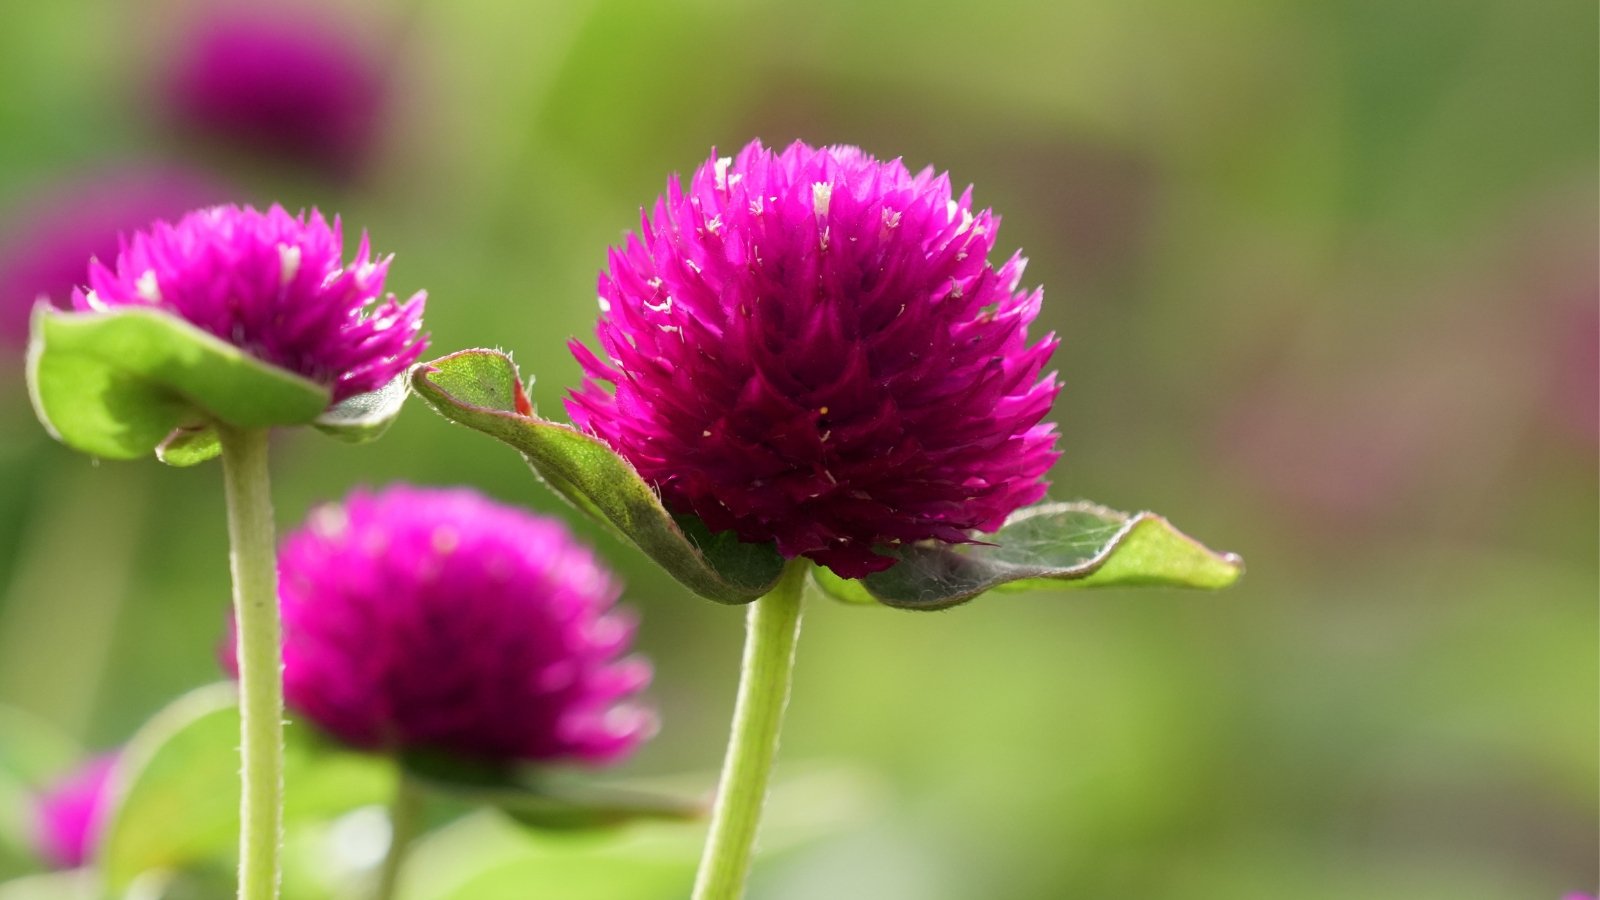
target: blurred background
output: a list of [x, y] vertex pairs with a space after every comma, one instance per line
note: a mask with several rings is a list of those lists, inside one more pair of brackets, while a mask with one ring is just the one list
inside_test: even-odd
[[[222, 497], [215, 471], [93, 461], [52, 442], [30, 413], [20, 362], [27, 309], [39, 292], [63, 301], [89, 253], [114, 253], [116, 232], [214, 200], [320, 206], [395, 254], [391, 290], [428, 290], [433, 355], [484, 344], [513, 350], [548, 415], [579, 377], [564, 340], [592, 335], [596, 271], [668, 177], [750, 141], [840, 143], [946, 170], [1004, 217], [999, 245], [1025, 249], [1066, 386], [1053, 414], [1064, 437], [1052, 495], [1158, 512], [1251, 565], [1242, 584], [1219, 595], [1159, 591], [1004, 595], [935, 615], [810, 603], [780, 770], [843, 761], [865, 772], [874, 797], [851, 822], [760, 868], [753, 898], [1431, 900], [1552, 897], [1597, 885], [1597, 542], [1597, 20], [1589, 0], [1142, 3], [599, 1], [392, 5], [363, 0], [257, 10], [168, 0], [10, 4], [0, 36], [0, 417], [0, 706], [87, 752], [115, 746], [178, 693], [213, 680], [228, 591]], [[629, 773], [711, 772], [719, 762], [734, 687], [743, 616], [689, 596], [631, 551], [560, 508], [511, 451], [414, 405], [379, 444], [345, 447], [308, 430], [281, 436], [274, 471], [280, 531], [361, 483], [470, 484], [496, 497], [566, 516], [625, 575], [665, 727]], [[38, 861], [0, 852], [0, 878], [38, 870]]]

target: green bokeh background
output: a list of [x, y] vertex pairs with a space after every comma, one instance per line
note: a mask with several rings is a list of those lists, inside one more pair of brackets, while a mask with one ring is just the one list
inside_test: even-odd
[[[547, 415], [578, 376], [563, 341], [591, 334], [596, 270], [668, 176], [751, 140], [842, 142], [948, 171], [1004, 216], [1000, 245], [1026, 249], [1066, 386], [1053, 414], [1064, 437], [1052, 495], [1156, 511], [1251, 564], [1243, 583], [1220, 595], [1160, 591], [1000, 596], [937, 615], [811, 604], [780, 766], [855, 761], [883, 781], [883, 800], [858, 824], [760, 871], [754, 898], [1086, 898], [1463, 900], [1548, 897], [1596, 886], [1597, 834], [1596, 8], [1586, 0], [1099, 2], [636, 2], [335, 4], [394, 79], [383, 145], [373, 166], [350, 184], [172, 136], [151, 92], [192, 8], [184, 3], [67, 1], [6, 7], [0, 41], [0, 213], [77, 173], [131, 159], [191, 161], [236, 181], [241, 199], [336, 210], [395, 256], [393, 290], [427, 289], [434, 349], [495, 345], [514, 351]], [[18, 360], [0, 383], [0, 703], [31, 711], [91, 749], [115, 745], [173, 696], [214, 678], [228, 587], [219, 473], [91, 461], [51, 442], [29, 412]], [[665, 729], [627, 768], [644, 775], [715, 767], [732, 701], [743, 616], [689, 596], [587, 522], [573, 522], [626, 576]], [[359, 483], [469, 484], [505, 500], [569, 517], [510, 451], [413, 405], [382, 443], [350, 448], [309, 432], [283, 435], [274, 460], [280, 530]]]

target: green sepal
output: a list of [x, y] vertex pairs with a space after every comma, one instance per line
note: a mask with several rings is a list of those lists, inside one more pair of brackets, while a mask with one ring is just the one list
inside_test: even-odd
[[221, 450], [220, 438], [215, 428], [209, 425], [179, 427], [171, 432], [155, 449], [156, 458], [164, 464], [176, 467], [190, 467], [220, 456]]
[[850, 603], [878, 603], [903, 609], [938, 610], [964, 603], [985, 592], [1147, 586], [1218, 589], [1231, 585], [1243, 573], [1243, 561], [1236, 555], [1211, 550], [1173, 527], [1164, 517], [1148, 512], [1129, 514], [1081, 501], [1043, 504], [1017, 511], [995, 534], [976, 536], [981, 543], [958, 545], [931, 542], [879, 549], [899, 561], [892, 567], [857, 580], [843, 579], [820, 566], [813, 569], [814, 582], [828, 595]]
[[410, 379], [407, 373], [402, 373], [377, 390], [348, 397], [328, 408], [311, 423], [319, 430], [348, 443], [365, 443], [376, 439], [385, 433], [400, 413], [409, 392]]
[[692, 821], [705, 817], [709, 808], [698, 800], [627, 787], [561, 778], [547, 771], [531, 772], [526, 776], [514, 768], [477, 764], [431, 753], [408, 753], [399, 759], [406, 778], [427, 793], [461, 802], [495, 808], [513, 820], [534, 829], [566, 831], [613, 827], [640, 820]]
[[[154, 452], [177, 430], [197, 431], [213, 420], [244, 429], [311, 423], [329, 406], [329, 390], [294, 373], [259, 360], [175, 316], [153, 309], [130, 308], [107, 312], [66, 312], [42, 303], [34, 310], [27, 369], [30, 394], [39, 421], [62, 443], [98, 457], [132, 460]], [[202, 435], [181, 435], [163, 456], [185, 466], [215, 455]]]
[[729, 533], [714, 535], [694, 516], [674, 516], [663, 507], [659, 496], [628, 461], [596, 438], [565, 425], [539, 418], [533, 411], [514, 361], [500, 350], [462, 350], [413, 369], [413, 390], [444, 417], [496, 438], [520, 451], [540, 478], [559, 495], [630, 541], [683, 585], [703, 597], [726, 604], [746, 604], [772, 590], [785, 563], [774, 545], [740, 542]]

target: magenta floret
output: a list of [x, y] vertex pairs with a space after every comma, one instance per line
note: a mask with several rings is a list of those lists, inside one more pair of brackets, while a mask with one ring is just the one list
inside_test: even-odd
[[1060, 387], [1043, 369], [1058, 342], [1052, 334], [1030, 344], [1026, 330], [1039, 311], [1042, 291], [1018, 289], [1025, 261], [1015, 254], [997, 268], [988, 262], [999, 220], [988, 210], [972, 211], [969, 191], [953, 198], [947, 175], [877, 160], [854, 147], [813, 148], [798, 142], [777, 154], [754, 142], [733, 159], [709, 159], [683, 187], [676, 178], [623, 247], [613, 249], [599, 283], [601, 314], [596, 331], [603, 356], [573, 342], [586, 382], [566, 402], [575, 425], [600, 437], [633, 463], [673, 511], [694, 513], [715, 531], [732, 529], [746, 541], [774, 542], [785, 557], [806, 556], [846, 577], [858, 577], [894, 564], [874, 547], [921, 540], [968, 541], [973, 530], [996, 530], [1010, 512], [1044, 495], [1043, 475], [1058, 456], [1053, 426], [1042, 422]]
[[626, 755], [655, 732], [655, 714], [634, 699], [652, 677], [648, 662], [628, 654], [636, 622], [629, 612], [614, 606], [620, 587], [603, 565], [558, 522], [492, 502], [471, 490], [394, 486], [379, 492], [357, 491], [342, 504], [321, 507], [283, 543], [280, 560], [285, 692], [287, 708], [355, 747], [384, 751], [429, 750], [490, 762], [571, 760], [599, 764]]
[[161, 221], [123, 241], [113, 267], [95, 260], [88, 267], [88, 288], [74, 292], [73, 307], [81, 311], [105, 311], [129, 307], [162, 309], [270, 364], [284, 368], [331, 389], [333, 402], [382, 387], [416, 361], [427, 342], [420, 332], [425, 296], [421, 291], [403, 303], [381, 293], [391, 258], [373, 258], [364, 233], [353, 261], [344, 264], [339, 220], [329, 224], [317, 210], [296, 216], [275, 205], [264, 213], [248, 206], [217, 206], [189, 213], [173, 224]]

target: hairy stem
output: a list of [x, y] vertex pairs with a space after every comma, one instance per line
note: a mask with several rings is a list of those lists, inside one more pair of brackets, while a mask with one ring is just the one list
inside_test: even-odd
[[693, 900], [734, 900], [742, 895], [751, 860], [757, 829], [777, 748], [782, 719], [790, 693], [799, 628], [801, 600], [809, 565], [805, 560], [790, 561], [774, 590], [750, 605], [741, 675], [728, 746], [708, 836], [693, 892]]
[[272, 900], [278, 896], [281, 834], [283, 736], [280, 631], [274, 528], [267, 460], [267, 429], [236, 429], [218, 423], [225, 480], [240, 691], [242, 777], [240, 855], [238, 897], [242, 900]]

